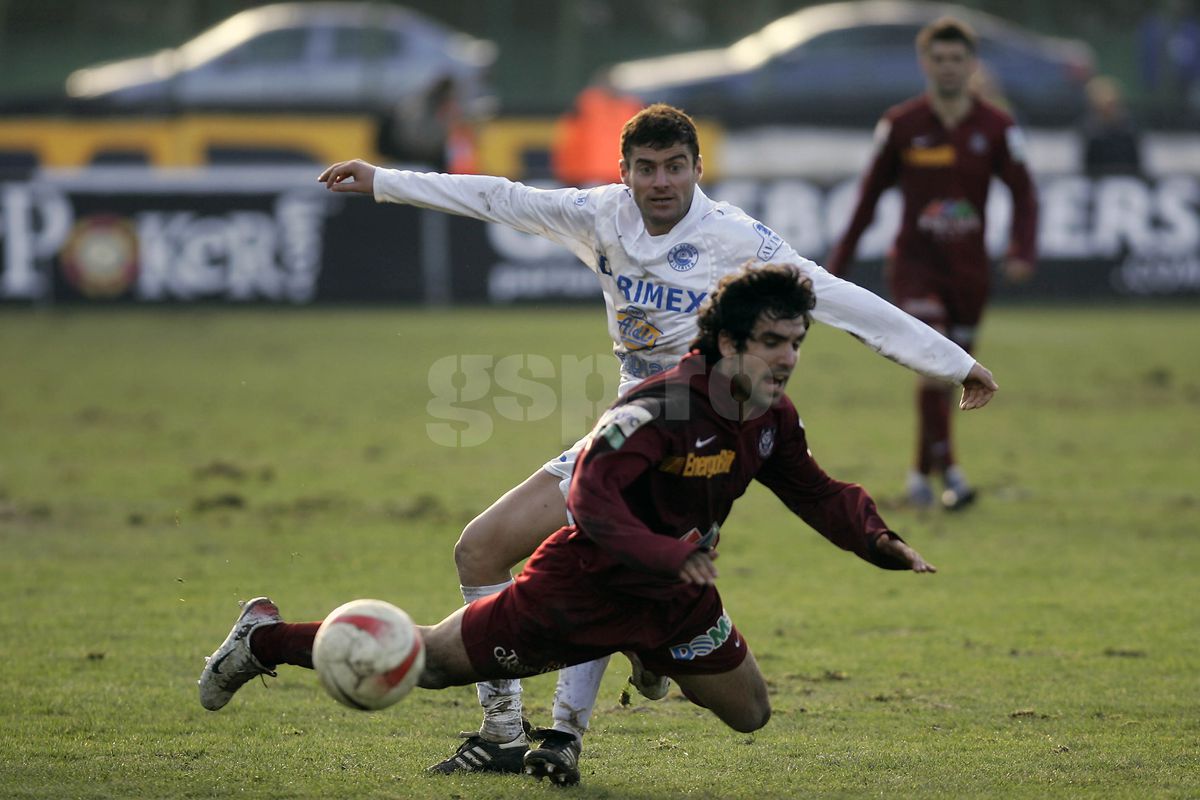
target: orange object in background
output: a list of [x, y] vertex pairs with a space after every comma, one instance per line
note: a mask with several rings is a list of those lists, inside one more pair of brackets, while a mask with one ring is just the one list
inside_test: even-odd
[[581, 91], [574, 108], [557, 121], [551, 152], [551, 166], [556, 179], [567, 186], [586, 186], [616, 182], [620, 180], [618, 143], [624, 123], [641, 109], [641, 103], [634, 98], [617, 94], [604, 87], [594, 86]]
[[475, 130], [472, 124], [466, 120], [458, 119], [447, 130], [445, 165], [446, 172], [458, 174], [479, 174], [478, 150]]

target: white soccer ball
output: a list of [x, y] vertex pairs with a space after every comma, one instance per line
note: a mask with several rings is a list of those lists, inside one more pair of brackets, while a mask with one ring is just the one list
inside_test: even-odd
[[385, 601], [370, 599], [359, 599], [344, 604], [329, 614], [318, 629], [313, 648], [313, 663], [322, 685], [333, 698], [347, 706], [361, 710], [378, 710], [392, 705], [408, 694], [416, 684], [424, 666], [425, 652], [422, 640], [412, 620], [404, 611]]

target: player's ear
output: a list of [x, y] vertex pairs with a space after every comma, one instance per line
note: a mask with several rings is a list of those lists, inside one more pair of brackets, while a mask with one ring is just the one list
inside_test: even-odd
[[735, 355], [739, 352], [735, 339], [726, 331], [721, 331], [718, 335], [718, 348], [722, 358], [729, 358]]
[[621, 158], [618, 163], [621, 179], [621, 183], [627, 186], [630, 186], [629, 175], [629, 168], [628, 164], [624, 158]]
[[701, 155], [697, 153], [695, 169], [696, 173], [696, 178], [698, 181], [702, 177], [703, 171], [703, 160]]

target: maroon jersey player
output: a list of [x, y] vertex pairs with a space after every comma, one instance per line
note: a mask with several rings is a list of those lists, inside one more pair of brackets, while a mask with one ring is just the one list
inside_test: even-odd
[[[1023, 136], [1009, 115], [968, 91], [968, 81], [976, 66], [974, 33], [962, 22], [944, 17], [921, 31], [916, 46], [927, 81], [927, 92], [887, 111], [876, 130], [876, 154], [862, 182], [859, 200], [847, 230], [828, 261], [829, 272], [846, 275], [859, 239], [872, 220], [877, 201], [884, 190], [898, 184], [903, 197], [902, 223], [889, 256], [888, 277], [894, 303], [971, 351], [989, 291], [989, 264], [985, 246], [985, 208], [990, 182], [995, 175], [1007, 184], [1013, 199], [1011, 242], [1003, 268], [1008, 280], [1026, 280], [1034, 264], [1037, 208], [1035, 192], [1024, 158]], [[950, 434], [950, 396], [943, 385], [921, 380], [918, 390], [918, 450], [908, 486], [909, 499], [919, 506], [931, 504], [933, 497], [930, 475], [943, 475], [946, 490], [941, 498], [948, 508], [960, 508], [975, 497], [955, 459]]]
[[[646, 683], [652, 673], [673, 678], [685, 695], [736, 730], [748, 732], [765, 726], [771, 714], [765, 680], [715, 586], [719, 532], [734, 502], [755, 479], [767, 486], [797, 515], [833, 543], [882, 568], [934, 573], [935, 568], [887, 527], [864, 488], [828, 477], [811, 456], [797, 411], [783, 391], [795, 367], [814, 301], [810, 284], [793, 266], [767, 265], [723, 278], [700, 319], [695, 351], [674, 368], [639, 385], [600, 419], [576, 467], [567, 502], [575, 520], [541, 543], [514, 584], [458, 610], [437, 625], [421, 629], [427, 657], [419, 685], [434, 689], [503, 677], [523, 677], [625, 651]], [[261, 597], [250, 603], [201, 676], [200, 695], [206, 708], [221, 708], [245, 681], [282, 663], [311, 667], [311, 649], [318, 623], [284, 624], [271, 601]], [[555, 750], [531, 749], [524, 755], [526, 771], [565, 783], [578, 782], [578, 741], [571, 739]]]

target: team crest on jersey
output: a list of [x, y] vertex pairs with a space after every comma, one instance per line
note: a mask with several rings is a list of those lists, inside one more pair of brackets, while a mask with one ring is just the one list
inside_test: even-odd
[[757, 252], [758, 259], [765, 262], [770, 260], [778, 250], [783, 243], [782, 238], [769, 228], [760, 222], [755, 222], [753, 227], [762, 240], [762, 243]]
[[589, 196], [590, 190], [586, 190], [578, 192], [574, 200], [574, 206], [581, 207], [587, 204]]
[[697, 265], [699, 258], [699, 251], [695, 246], [689, 243], [681, 243], [671, 248], [668, 254], [668, 262], [672, 269], [679, 272], [686, 272], [691, 270]]
[[987, 137], [982, 133], [977, 131], [972, 134], [968, 142], [968, 146], [972, 153], [979, 155], [983, 155], [987, 150]]
[[630, 350], [640, 350], [654, 347], [658, 339], [662, 335], [662, 331], [648, 320], [645, 311], [634, 306], [630, 306], [617, 311], [616, 316], [618, 327], [623, 344]]
[[767, 427], [762, 430], [759, 437], [758, 446], [758, 452], [760, 456], [765, 459], [769, 457], [774, 450], [776, 439], [776, 429], [773, 427]]

